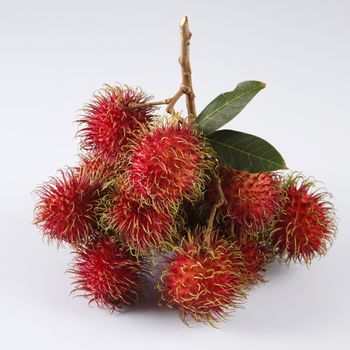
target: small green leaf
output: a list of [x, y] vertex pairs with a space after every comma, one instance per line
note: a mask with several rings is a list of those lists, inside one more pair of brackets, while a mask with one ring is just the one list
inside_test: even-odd
[[232, 130], [219, 130], [208, 136], [209, 141], [216, 152], [218, 160], [227, 166], [240, 170], [245, 170], [252, 173], [282, 169], [287, 169], [285, 162], [279, 152], [270, 144], [266, 141], [256, 136]]
[[236, 88], [232, 91], [221, 94], [215, 98], [212, 102], [210, 102], [198, 116], [195, 123], [203, 130], [206, 135], [209, 135], [224, 125], [235, 117], [250, 101], [259, 91], [265, 87], [264, 83], [257, 81], [245, 81], [238, 84]]

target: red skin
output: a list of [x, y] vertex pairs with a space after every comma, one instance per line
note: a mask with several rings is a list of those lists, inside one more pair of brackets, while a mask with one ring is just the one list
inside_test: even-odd
[[324, 198], [326, 194], [309, 191], [313, 184], [303, 180], [299, 186], [296, 181], [292, 181], [287, 188], [287, 200], [284, 210], [272, 235], [276, 250], [282, 255], [286, 256], [287, 260], [302, 261], [308, 263], [316, 256], [325, 254], [329, 243], [334, 237], [335, 231], [333, 207]]
[[183, 126], [178, 122], [170, 125], [160, 126], [154, 130], [139, 138], [133, 149], [133, 154], [130, 160], [129, 175], [129, 181], [130, 193], [136, 193], [141, 200], [146, 200], [150, 197], [155, 204], [165, 203], [167, 204], [176, 202], [182, 197], [187, 196], [191, 196], [195, 190], [196, 183], [201, 182], [202, 170], [205, 166], [205, 164], [202, 141], [195, 135], [191, 126], [187, 125]]
[[88, 247], [80, 248], [74, 252], [76, 255], [73, 263], [73, 267], [70, 271], [74, 276], [75, 280], [73, 284], [75, 285], [74, 292], [82, 292], [82, 295], [88, 298], [90, 303], [94, 302], [100, 307], [113, 311], [117, 308], [121, 308], [134, 302], [138, 297], [138, 291], [142, 282], [140, 273], [141, 269], [139, 264], [134, 257], [133, 257], [118, 244], [114, 242], [111, 238], [105, 237], [98, 240]]
[[84, 109], [84, 116], [78, 121], [81, 126], [78, 134], [82, 139], [82, 147], [87, 150], [94, 150], [105, 156], [109, 156], [116, 157], [120, 155], [122, 146], [128, 143], [132, 137], [132, 132], [138, 129], [141, 123], [145, 123], [151, 119], [154, 109], [153, 107], [147, 107], [131, 109], [128, 105], [133, 102], [138, 103], [144, 103], [150, 99], [139, 89], [134, 90], [126, 87], [115, 87], [107, 86], [95, 95], [93, 99]]
[[64, 241], [73, 244], [84, 243], [95, 230], [97, 226], [97, 218], [96, 207], [100, 198], [100, 183], [91, 180], [89, 174], [85, 171], [78, 172], [70, 169], [61, 172], [61, 178], [53, 178], [38, 189], [39, 201], [36, 207], [35, 216], [35, 222], [49, 239], [55, 239], [60, 243]]
[[109, 225], [113, 228], [117, 230], [120, 237], [125, 243], [138, 252], [149, 253], [151, 250], [159, 248], [164, 242], [170, 240], [170, 234], [174, 221], [174, 216], [166, 210], [158, 210], [154, 207], [149, 205], [139, 203], [123, 192], [116, 195], [107, 211], [107, 220]]

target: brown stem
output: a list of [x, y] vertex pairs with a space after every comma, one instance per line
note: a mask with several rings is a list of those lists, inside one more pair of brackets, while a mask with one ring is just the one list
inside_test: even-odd
[[195, 96], [192, 84], [192, 74], [190, 62], [190, 56], [189, 52], [190, 46], [190, 41], [192, 34], [189, 29], [188, 17], [184, 17], [180, 23], [181, 39], [181, 48], [179, 60], [179, 63], [181, 67], [182, 75], [182, 84], [181, 89], [186, 95], [186, 102], [187, 110], [191, 120], [194, 120], [196, 117]]
[[186, 95], [186, 103], [189, 119], [190, 121], [194, 121], [197, 116], [196, 112], [195, 101], [195, 95], [193, 90], [192, 81], [192, 73], [190, 63], [189, 49], [190, 43], [190, 39], [192, 35], [189, 30], [188, 17], [184, 17], [180, 23], [181, 39], [181, 47], [180, 52], [179, 63], [181, 68], [182, 78], [182, 82], [180, 88], [172, 98], [169, 98], [159, 101], [143, 103], [137, 104], [139, 103], [132, 102], [128, 105], [131, 109], [144, 107], [167, 104], [168, 105], [166, 109], [167, 113], [172, 113], [175, 105], [182, 95]]
[[154, 106], [168, 104], [171, 102], [172, 98], [168, 98], [160, 101], [153, 101], [142, 103], [130, 102], [128, 106], [128, 107], [132, 109], [141, 108], [149, 106]]
[[180, 99], [183, 94], [183, 93], [182, 89], [179, 89], [175, 95], [170, 100], [166, 110], [168, 113], [172, 113], [174, 109], [174, 106], [179, 99]]
[[221, 183], [221, 178], [220, 178], [215, 170], [214, 172], [213, 170], [213, 181], [215, 181], [216, 191], [217, 189], [218, 198], [217, 202], [213, 204], [208, 221], [207, 226], [207, 233], [209, 234], [213, 227], [214, 219], [218, 208], [220, 208], [226, 201], [222, 188]]

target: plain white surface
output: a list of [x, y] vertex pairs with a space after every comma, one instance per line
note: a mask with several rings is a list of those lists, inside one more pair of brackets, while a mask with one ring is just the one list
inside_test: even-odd
[[[0, 192], [1, 243], [0, 268], [0, 349], [161, 349], [223, 349], [350, 349], [349, 214], [349, 186], [350, 16], [350, 4], [347, 0], [205, 1], [6, 1], [0, 0], [0, 147], [1, 151]], [[269, 274], [270, 283], [253, 290], [243, 310], [239, 310], [228, 322], [221, 323], [219, 331], [196, 323], [192, 329], [181, 323], [175, 313], [155, 307], [151, 298], [121, 314], [111, 315], [96, 308], [89, 308], [84, 299], [70, 297], [70, 278], [64, 273], [71, 258], [68, 249], [59, 250], [44, 243], [37, 229], [31, 225], [33, 204], [32, 190], [63, 166], [75, 163], [79, 143], [74, 137], [76, 127], [73, 123], [78, 111], [96, 89], [107, 83], [121, 82], [140, 86], [158, 98], [170, 97], [178, 88], [180, 77], [177, 61], [179, 46], [178, 23], [184, 15], [188, 15], [193, 36], [191, 49], [194, 85], [197, 95], [197, 109], [201, 109], [219, 93], [230, 90], [240, 81], [254, 79], [266, 82], [267, 86], [229, 126], [267, 138], [283, 154], [290, 168], [315, 176], [334, 194], [340, 220], [338, 237], [328, 255], [317, 261], [308, 269], [302, 266], [274, 266]]]

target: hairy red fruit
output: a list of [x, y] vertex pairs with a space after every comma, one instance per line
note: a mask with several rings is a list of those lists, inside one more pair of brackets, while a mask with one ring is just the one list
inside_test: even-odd
[[[283, 196], [281, 188], [281, 183], [277, 175], [273, 173], [258, 173], [252, 174], [244, 171], [240, 171], [222, 166], [220, 170], [221, 184], [227, 203], [220, 208], [224, 216], [226, 216], [232, 228], [239, 232], [256, 233], [271, 226], [283, 201]], [[210, 201], [216, 201], [216, 191], [213, 187], [208, 189], [208, 197]]]
[[123, 307], [129, 305], [138, 299], [139, 291], [142, 281], [141, 267], [138, 261], [109, 237], [105, 237], [98, 240], [88, 246], [78, 248], [75, 252], [75, 258], [73, 262], [73, 267], [69, 270], [74, 276], [75, 280], [73, 283], [75, 287], [73, 292], [82, 292], [82, 295], [88, 298], [90, 303], [95, 302], [98, 306], [112, 311]]
[[150, 202], [157, 206], [163, 203], [167, 204], [176, 202], [184, 198], [190, 199], [199, 197], [202, 193], [205, 181], [207, 177], [206, 172], [211, 166], [211, 162], [208, 158], [211, 152], [205, 141], [204, 137], [198, 134], [194, 127], [185, 120], [180, 120], [178, 116], [174, 116], [170, 119], [159, 121], [148, 128], [144, 128], [136, 138], [133, 144], [127, 172], [127, 185], [129, 193], [135, 193], [140, 200]]
[[99, 154], [95, 152], [89, 152], [89, 153], [81, 155], [79, 167], [77, 167], [77, 172], [83, 171], [87, 173], [92, 179], [97, 181], [106, 182], [111, 180], [117, 176], [119, 171], [119, 165], [113, 157], [104, 155], [105, 154]]
[[238, 245], [222, 239], [217, 239], [214, 233], [210, 234], [210, 243], [205, 243], [203, 239], [204, 235], [202, 232], [196, 232], [182, 243], [180, 247], [174, 247], [172, 256], [167, 258], [168, 267], [162, 274], [158, 288], [161, 293], [161, 299], [169, 306], [177, 309], [182, 320], [186, 322], [191, 317], [198, 321], [213, 323], [226, 316], [227, 312], [239, 304], [245, 296], [245, 292], [247, 283], [244, 259]]
[[125, 193], [117, 193], [107, 206], [105, 216], [105, 220], [108, 226], [118, 232], [121, 240], [137, 253], [148, 253], [161, 247], [166, 242], [171, 241], [171, 233], [175, 224], [174, 215], [170, 210], [160, 210], [153, 206], [140, 203]]
[[55, 239], [60, 243], [64, 241], [73, 244], [86, 242], [89, 236], [93, 234], [97, 226], [97, 218], [96, 207], [99, 201], [100, 195], [100, 183], [93, 181], [86, 171], [82, 170], [78, 172], [69, 168], [61, 173], [61, 177], [53, 178], [48, 182], [39, 187], [37, 191], [39, 199], [35, 209], [35, 216], [34, 223], [40, 227], [44, 234], [50, 239]]
[[287, 262], [291, 260], [308, 263], [315, 257], [325, 254], [329, 245], [332, 241], [336, 232], [335, 215], [333, 207], [328, 200], [329, 194], [325, 192], [319, 191], [314, 189], [314, 183], [309, 179], [304, 179], [300, 176], [296, 176], [290, 175], [285, 182], [285, 187], [287, 198], [283, 211], [275, 228], [272, 232], [272, 239], [276, 250], [279, 255], [287, 258]]
[[94, 150], [107, 156], [117, 157], [120, 153], [121, 147], [127, 143], [132, 135], [133, 131], [139, 128], [140, 124], [149, 121], [153, 114], [154, 107], [130, 108], [130, 104], [147, 102], [150, 98], [140, 89], [132, 89], [127, 87], [115, 86], [114, 87], [106, 85], [105, 87], [95, 94], [92, 100], [84, 109], [84, 115], [78, 122], [81, 127], [78, 134], [82, 139], [81, 145], [83, 149], [90, 150]]
[[240, 238], [238, 242], [237, 242], [242, 253], [245, 261], [248, 280], [249, 284], [254, 284], [258, 282], [264, 282], [263, 273], [264, 266], [269, 262], [269, 256], [265, 250], [250, 236], [245, 235]]

